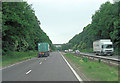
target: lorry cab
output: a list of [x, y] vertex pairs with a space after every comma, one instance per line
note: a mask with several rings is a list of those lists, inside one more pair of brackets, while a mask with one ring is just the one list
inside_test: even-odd
[[113, 51], [114, 51], [112, 42], [105, 42], [103, 43], [102, 44], [102, 50], [101, 51], [103, 55], [113, 55]]

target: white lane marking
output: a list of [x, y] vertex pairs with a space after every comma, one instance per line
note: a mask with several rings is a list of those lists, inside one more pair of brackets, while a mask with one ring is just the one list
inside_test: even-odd
[[26, 60], [16, 63], [6, 67], [0, 69], [1, 70], [6, 69], [19, 64], [26, 62], [30, 60], [33, 60], [37, 58], [32, 58], [27, 60]]
[[42, 64], [42, 62], [38, 63], [41, 64]]
[[26, 76], [28, 74], [33, 70], [29, 70], [30, 71], [26, 72]]
[[72, 71], [78, 80], [79, 81], [83, 81], [76, 72], [71, 66], [61, 53], [62, 52], [59, 52], [65, 61]]
[[45, 58], [45, 60], [46, 60], [46, 59]]

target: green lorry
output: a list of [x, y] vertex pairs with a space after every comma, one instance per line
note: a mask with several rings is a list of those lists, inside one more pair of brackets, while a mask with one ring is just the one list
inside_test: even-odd
[[49, 53], [49, 48], [50, 50], [49, 45], [48, 43], [38, 43], [38, 53], [39, 51], [38, 57], [49, 56], [50, 54]]

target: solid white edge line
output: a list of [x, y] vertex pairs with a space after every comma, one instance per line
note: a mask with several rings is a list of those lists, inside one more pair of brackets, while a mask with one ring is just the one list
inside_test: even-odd
[[26, 76], [28, 74], [33, 70], [29, 70], [30, 71], [26, 72]]
[[78, 80], [79, 81], [83, 81], [76, 72], [71, 66], [61, 53], [62, 52], [59, 52], [65, 61], [72, 71]]

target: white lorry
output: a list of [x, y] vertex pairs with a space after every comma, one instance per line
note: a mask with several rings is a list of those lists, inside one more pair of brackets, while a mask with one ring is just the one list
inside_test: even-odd
[[96, 54], [97, 55], [111, 55], [112, 57], [114, 49], [113, 48], [113, 44], [110, 39], [99, 39], [101, 40], [94, 41], [93, 44], [93, 50]]

